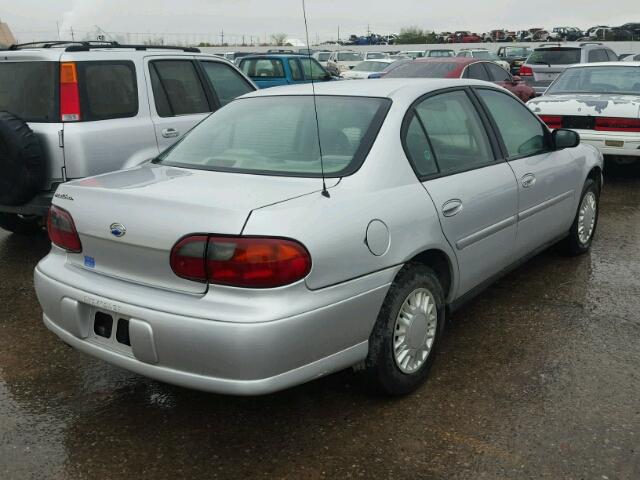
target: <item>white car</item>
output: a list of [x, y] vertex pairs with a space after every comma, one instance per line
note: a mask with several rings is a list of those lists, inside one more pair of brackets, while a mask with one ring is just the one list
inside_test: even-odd
[[627, 62], [639, 62], [640, 60], [640, 53], [638, 54], [626, 56], [622, 61]]
[[350, 70], [341, 73], [341, 78], [350, 80], [361, 79], [368, 79], [372, 74], [381, 72], [387, 68], [391, 64], [395, 62], [395, 60], [387, 59], [383, 59], [379, 60], [366, 60], [360, 63]]
[[334, 75], [338, 76], [343, 72], [351, 69], [364, 60], [362, 54], [352, 51], [337, 51], [332, 53], [327, 62], [327, 70]]
[[490, 61], [500, 66], [506, 70], [510, 72], [510, 65], [508, 61], [503, 60], [494, 53], [486, 49], [463, 49], [458, 52], [457, 56], [461, 57], [478, 59]]
[[605, 62], [575, 65], [568, 68], [550, 85], [543, 96], [530, 100], [527, 104], [531, 110], [540, 116], [551, 129], [568, 128], [579, 132], [582, 142], [593, 145], [615, 162], [621, 164], [633, 163], [640, 158], [640, 62]]
[[385, 52], [375, 51], [373, 52], [364, 52], [363, 56], [363, 60], [380, 60], [387, 59], [389, 58], [389, 54]]
[[327, 67], [327, 63], [331, 55], [331, 52], [327, 51], [318, 51], [320, 52], [316, 52], [311, 56], [314, 58], [320, 63], [322, 67], [326, 68]]

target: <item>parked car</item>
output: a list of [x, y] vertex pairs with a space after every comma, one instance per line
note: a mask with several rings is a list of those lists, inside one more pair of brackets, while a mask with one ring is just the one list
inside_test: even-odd
[[503, 60], [509, 63], [509, 71], [514, 75], [519, 75], [521, 65], [525, 62], [527, 57], [532, 53], [532, 49], [528, 47], [506, 46], [501, 46], [497, 52], [497, 56]]
[[224, 58], [237, 65], [239, 63], [240, 59], [246, 56], [253, 55], [255, 54], [252, 52], [227, 52], [224, 54]]
[[426, 52], [423, 50], [412, 50], [410, 51], [401, 51], [400, 54], [401, 55], [412, 58], [412, 59], [424, 57]]
[[385, 69], [380, 72], [376, 72], [372, 73], [368, 76], [368, 79], [377, 79], [381, 78], [393, 70], [404, 64], [412, 62], [414, 60], [409, 57], [407, 58], [403, 58], [396, 60], [388, 65]]
[[448, 49], [429, 49], [424, 52], [424, 57], [454, 57], [456, 54], [454, 50]]
[[557, 76], [570, 65], [582, 63], [617, 61], [618, 57], [610, 48], [600, 43], [583, 43], [578, 46], [563, 46], [559, 44], [552, 44], [535, 48], [520, 69], [519, 76], [529, 85], [535, 89], [538, 94], [542, 94]]
[[458, 52], [457, 56], [467, 58], [471, 58], [480, 59], [484, 60], [491, 61], [496, 64], [508, 71], [510, 70], [510, 65], [508, 61], [503, 60], [494, 53], [486, 49], [462, 49]]
[[493, 30], [483, 35], [483, 40], [485, 43], [492, 42], [514, 42], [515, 40], [514, 32], [508, 32], [504, 30]]
[[312, 81], [328, 81], [334, 78], [318, 62], [315, 58], [297, 54], [268, 54], [244, 57], [240, 62], [239, 67], [259, 88], [265, 88], [300, 83], [308, 83]]
[[521, 39], [521, 41], [528, 42], [544, 42], [549, 41], [550, 35], [548, 31], [541, 28], [532, 28], [525, 33]]
[[511, 92], [525, 102], [532, 98], [536, 95], [534, 90], [528, 86], [518, 77], [512, 76], [509, 72], [492, 62], [460, 57], [448, 58], [417, 59], [412, 62], [400, 66], [383, 75], [383, 78], [444, 78], [453, 79], [464, 78], [480, 80], [496, 83]]
[[548, 37], [549, 40], [558, 41], [576, 41], [583, 37], [584, 33], [579, 29], [575, 27], [555, 27], [550, 33]]
[[640, 54], [633, 55], [635, 54], [630, 54], [630, 55], [626, 57], [621, 61], [628, 62], [636, 62], [640, 61]]
[[606, 156], [617, 163], [625, 164], [640, 161], [640, 63], [617, 62], [575, 65], [568, 68], [552, 83], [543, 96], [528, 103], [529, 107], [543, 119], [550, 128], [570, 128], [579, 133], [582, 142], [596, 147]]
[[376, 78], [380, 78], [375, 74], [379, 74], [384, 71], [387, 67], [396, 61], [389, 59], [382, 59], [380, 60], [366, 60], [360, 63], [350, 70], [342, 72], [341, 78], [349, 80]]
[[56, 42], [17, 45], [1, 53], [0, 62], [0, 144], [12, 147], [0, 155], [0, 228], [13, 232], [28, 233], [39, 231], [57, 186], [63, 182], [133, 166], [153, 158], [177, 141], [189, 130], [208, 115], [238, 96], [257, 89], [232, 63], [215, 56], [203, 54], [197, 49], [177, 47], [129, 46], [106, 42]]
[[504, 90], [483, 82], [464, 80], [400, 80], [319, 83], [315, 98], [308, 84], [256, 92], [235, 101], [203, 121], [185, 139], [150, 164], [60, 186], [48, 219], [53, 248], [35, 269], [35, 286], [46, 326], [69, 345], [109, 363], [169, 383], [219, 393], [239, 395], [267, 394], [355, 365], [373, 385], [392, 395], [406, 394], [418, 388], [429, 374], [448, 315], [496, 278], [559, 240], [571, 255], [589, 251], [597, 224], [603, 157], [592, 147], [579, 145], [579, 136], [571, 130], [550, 131], [527, 107]]
[[374, 52], [365, 52], [362, 54], [363, 60], [382, 60], [387, 59], [389, 58], [389, 54], [385, 52], [376, 51]]
[[323, 51], [319, 52], [315, 52], [312, 56], [314, 58], [318, 61], [323, 68], [327, 68], [327, 63], [331, 55], [331, 51]]
[[330, 74], [338, 77], [343, 72], [349, 70], [358, 64], [363, 61], [363, 56], [358, 52], [341, 50], [333, 52], [330, 56], [326, 67]]
[[455, 31], [447, 40], [448, 43], [482, 43], [482, 37], [481, 37], [475, 33], [473, 33], [466, 31]]

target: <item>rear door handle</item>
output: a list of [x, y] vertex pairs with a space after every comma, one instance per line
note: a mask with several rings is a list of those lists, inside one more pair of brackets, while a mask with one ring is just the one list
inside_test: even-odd
[[463, 210], [463, 204], [461, 200], [457, 199], [453, 199], [444, 203], [442, 207], [442, 212], [443, 216], [447, 217], [451, 217], [456, 215]]
[[167, 128], [161, 131], [162, 135], [165, 138], [174, 138], [179, 136], [180, 132], [173, 128]]
[[536, 178], [534, 174], [527, 174], [522, 177], [521, 182], [523, 188], [529, 188], [535, 185], [536, 181]]

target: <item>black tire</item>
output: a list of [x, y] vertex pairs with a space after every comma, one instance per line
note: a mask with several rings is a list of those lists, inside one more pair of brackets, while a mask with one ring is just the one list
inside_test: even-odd
[[[588, 252], [592, 244], [596, 232], [599, 214], [599, 191], [598, 186], [594, 180], [589, 178], [584, 185], [577, 211], [569, 235], [564, 242], [564, 248], [567, 254], [575, 256]], [[595, 211], [595, 217], [593, 227], [593, 231], [586, 242], [581, 241], [579, 233], [579, 223], [580, 211], [585, 197], [590, 194], [595, 195], [596, 206]]]
[[33, 235], [43, 231], [42, 217], [21, 216], [16, 214], [0, 213], [0, 229], [3, 229], [12, 233], [23, 235]]
[[6, 111], [0, 111], [0, 205], [21, 205], [32, 199], [43, 186], [47, 174], [46, 163], [42, 148], [36, 135], [22, 119]]
[[[385, 298], [369, 340], [369, 351], [365, 364], [365, 376], [368, 384], [377, 391], [390, 395], [405, 395], [415, 390], [427, 379], [444, 328], [445, 320], [444, 295], [440, 281], [433, 270], [421, 264], [407, 264], [398, 274]], [[431, 292], [435, 301], [437, 316], [434, 341], [426, 359], [422, 366], [412, 373], [403, 373], [396, 363], [393, 346], [395, 335], [396, 319], [406, 299], [418, 288], [424, 288]]]

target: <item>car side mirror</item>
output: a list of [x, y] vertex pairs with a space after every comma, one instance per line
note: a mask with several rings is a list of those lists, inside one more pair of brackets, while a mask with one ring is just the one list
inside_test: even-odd
[[580, 143], [580, 137], [578, 133], [572, 130], [564, 129], [557, 129], [552, 132], [552, 136], [553, 144], [556, 150], [558, 150], [577, 147]]

